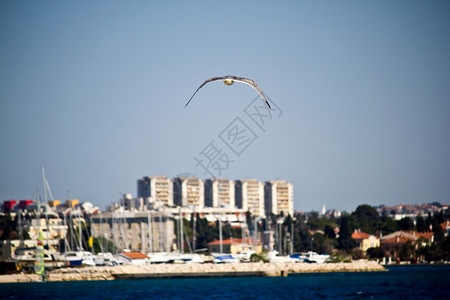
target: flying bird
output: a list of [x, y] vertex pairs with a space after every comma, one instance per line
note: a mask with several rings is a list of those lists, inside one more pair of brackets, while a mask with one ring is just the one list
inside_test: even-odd
[[229, 76], [213, 77], [208, 79], [203, 82], [194, 93], [186, 104], [185, 107], [189, 104], [197, 92], [205, 85], [210, 82], [221, 80], [223, 81], [225, 85], [232, 85], [235, 81], [244, 83], [250, 85], [262, 98], [269, 108], [270, 109], [272, 108], [271, 107], [268, 101], [262, 92], [254, 81], [250, 79], [241, 77], [237, 77], [232, 75], [227, 75]]

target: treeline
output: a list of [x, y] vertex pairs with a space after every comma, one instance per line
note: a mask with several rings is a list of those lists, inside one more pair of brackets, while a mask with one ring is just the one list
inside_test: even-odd
[[[411, 218], [407, 217], [397, 221], [393, 219], [385, 214], [380, 215], [376, 209], [368, 205], [360, 205], [353, 213], [345, 215], [338, 218], [321, 216], [317, 213], [302, 214], [298, 214], [295, 223], [294, 249], [299, 252], [310, 250], [312, 245], [314, 251], [322, 253], [333, 253], [339, 251], [344, 254], [351, 255], [355, 258], [361, 258], [365, 255], [355, 248], [356, 244], [351, 236], [354, 231], [357, 230], [380, 237], [400, 230], [405, 231], [430, 232], [434, 232], [434, 243], [428, 243], [422, 238], [418, 239], [416, 243], [408, 242], [394, 251], [398, 257], [393, 258], [402, 260], [417, 259], [421, 259], [429, 261], [450, 260], [450, 237], [445, 237], [444, 232], [440, 224], [448, 220], [448, 216], [444, 216], [442, 211], [434, 215], [418, 216], [415, 223]], [[380, 248], [374, 248], [367, 251], [368, 258], [379, 258], [391, 256], [394, 253], [383, 253]]]

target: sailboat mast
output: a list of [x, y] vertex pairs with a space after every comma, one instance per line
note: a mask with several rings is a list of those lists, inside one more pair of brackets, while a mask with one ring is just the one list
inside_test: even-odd
[[78, 220], [79, 230], [79, 243], [80, 251], [84, 250], [83, 249], [82, 244], [82, 235], [81, 220], [81, 215], [80, 215]]
[[223, 252], [223, 244], [222, 240], [223, 242], [222, 231], [222, 214], [220, 214], [219, 219], [219, 232], [220, 248], [220, 254], [224, 253]]
[[22, 211], [20, 207], [20, 203], [19, 205], [18, 216], [18, 221], [19, 235], [19, 239], [21, 243], [21, 247], [23, 242], [23, 237], [22, 226], [21, 217]]
[[73, 220], [72, 211], [70, 211], [70, 248], [71, 250], [74, 249], [74, 234], [73, 229], [74, 229], [73, 227], [74, 223], [73, 225]]
[[150, 214], [151, 212], [149, 211], [147, 216], [147, 220], [148, 236], [148, 252], [152, 253], [153, 251], [152, 242], [152, 238], [150, 233], [152, 232], [152, 227], [150, 219]]
[[101, 252], [104, 253], [105, 251], [104, 252], [103, 242], [104, 238], [103, 231], [102, 215], [100, 212], [99, 216], [100, 222], [99, 220], [100, 233], [99, 237], [101, 238], [98, 238], [100, 249], [101, 247]]
[[159, 212], [159, 250], [160, 252], [164, 251], [165, 245], [164, 247], [162, 234], [163, 232], [162, 215], [162, 210], [160, 202], [159, 204], [158, 210]]
[[42, 177], [43, 185], [43, 192], [45, 211], [45, 217], [47, 229], [47, 236], [46, 234], [47, 240], [47, 245], [49, 245], [49, 231], [48, 216], [47, 199], [46, 186], [46, 182], [45, 171], [44, 166], [41, 166]]
[[196, 244], [195, 246], [196, 242], [196, 219], [195, 206], [193, 206], [193, 251], [195, 254]]
[[40, 214], [40, 193], [38, 188], [36, 191], [37, 210], [36, 211], [36, 220], [38, 228], [38, 233], [40, 230], [40, 221], [39, 216], [40, 218], [39, 212]]
[[[67, 231], [64, 238], [63, 248], [64, 246], [63, 251], [63, 253], [65, 253], [67, 249], [66, 248], [67, 243], [68, 245], [67, 235]], [[63, 217], [63, 224], [65, 227], [67, 223], [66, 220], [66, 215], [64, 212]], [[69, 246], [70, 248], [70, 245]]]
[[179, 214], [180, 228], [180, 253], [184, 253], [184, 247], [183, 230], [183, 215], [181, 205], [180, 208]]

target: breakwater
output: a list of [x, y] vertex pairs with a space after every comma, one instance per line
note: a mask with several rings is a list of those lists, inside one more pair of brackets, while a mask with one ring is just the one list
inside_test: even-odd
[[[111, 267], [98, 267], [64, 268], [48, 271], [46, 281], [81, 281], [104, 280], [145, 278], [172, 278], [195, 277], [232, 277], [255, 276], [287, 276], [288, 274], [299, 273], [336, 272], [363, 272], [386, 271], [383, 266], [373, 261], [360, 260], [347, 263], [332, 263], [318, 264], [296, 263], [247, 263], [225, 264], [156, 264], [134, 265], [126, 265]], [[40, 276], [31, 274], [0, 275], [0, 283], [11, 282], [31, 282], [40, 280]]]

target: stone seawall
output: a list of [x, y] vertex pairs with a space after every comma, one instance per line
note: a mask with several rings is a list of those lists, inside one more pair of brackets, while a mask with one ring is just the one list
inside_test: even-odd
[[[293, 273], [341, 272], [354, 272], [387, 271], [383, 266], [373, 261], [367, 261], [361, 260], [348, 263], [332, 263], [318, 264], [296, 263], [248, 263], [226, 264], [155, 264], [138, 266], [134, 265], [129, 265], [110, 267], [94, 267], [72, 268], [65, 268], [53, 270], [48, 272], [47, 277], [48, 281], [110, 280], [119, 279], [148, 278], [171, 278], [194, 277], [231, 277], [254, 276], [286, 276]], [[30, 282], [39, 280], [39, 276], [35, 275], [17, 274], [12, 275], [0, 275], [0, 282]]]

